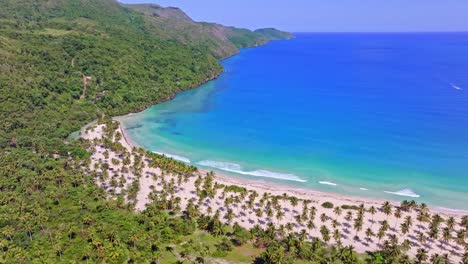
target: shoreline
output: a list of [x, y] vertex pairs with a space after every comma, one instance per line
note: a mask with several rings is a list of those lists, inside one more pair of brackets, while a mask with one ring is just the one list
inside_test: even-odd
[[[198, 166], [191, 164], [196, 167], [200, 173], [206, 173], [212, 171], [216, 173], [215, 177], [223, 184], [236, 185], [240, 187], [261, 189], [267, 192], [280, 192], [289, 193], [299, 197], [326, 198], [332, 200], [336, 203], [345, 203], [370, 205], [378, 206], [387, 201], [394, 205], [400, 205], [399, 201], [373, 197], [366, 197], [355, 195], [343, 194], [318, 190], [311, 188], [303, 188], [282, 183], [269, 182], [261, 179], [249, 179], [233, 176], [217, 171], [201, 168]], [[130, 148], [139, 148], [146, 149], [134, 142], [129, 135], [122, 121], [135, 113], [129, 113], [131, 114], [111, 118], [119, 123], [119, 129], [122, 134], [124, 140]], [[462, 216], [468, 214], [467, 210], [452, 208], [439, 207], [428, 204], [430, 210], [445, 216]], [[406, 200], [411, 201], [411, 197]]]
[[[303, 234], [307, 240], [322, 238], [328, 245], [353, 246], [356, 251], [362, 253], [382, 249], [389, 243], [412, 245], [404, 250], [413, 257], [418, 254], [418, 249], [423, 248], [432, 254], [448, 254], [456, 261], [461, 260], [463, 253], [463, 247], [455, 237], [466, 229], [463, 222], [466, 216], [462, 213], [426, 207], [416, 203], [403, 204], [375, 199], [323, 192], [253, 179], [243, 179], [221, 173], [211, 173], [207, 170], [190, 167], [151, 154], [132, 141], [122, 123], [122, 116], [112, 119], [112, 132], [106, 129], [107, 123], [101, 123], [88, 127], [82, 134], [83, 139], [92, 142], [89, 148], [91, 155], [88, 170], [94, 177], [95, 183], [106, 191], [111, 199], [123, 198], [136, 213], [142, 212], [151, 204], [162, 206], [170, 210], [201, 216], [218, 217], [219, 221], [229, 225], [236, 223], [247, 230], [255, 228], [267, 229], [271, 227], [293, 235]], [[447, 219], [451, 218], [452, 223], [461, 223], [447, 229], [451, 238], [448, 244], [444, 237], [431, 235], [431, 226], [439, 217], [443, 223]]]

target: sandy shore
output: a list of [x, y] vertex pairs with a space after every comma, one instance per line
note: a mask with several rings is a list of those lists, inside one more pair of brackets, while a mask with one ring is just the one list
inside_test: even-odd
[[[222, 183], [244, 187], [249, 187], [271, 192], [276, 191], [283, 193], [290, 193], [300, 197], [311, 197], [325, 199], [333, 201], [337, 204], [362, 204], [370, 206], [381, 206], [384, 202], [388, 201], [395, 205], [399, 205], [400, 201], [395, 201], [376, 198], [363, 197], [336, 193], [319, 191], [309, 188], [301, 188], [294, 186], [289, 186], [286, 184], [281, 184], [269, 182], [261, 178], [255, 179], [245, 179], [238, 177], [233, 177], [217, 171], [216, 174], [216, 178]], [[130, 117], [132, 114], [128, 115], [120, 116], [112, 118], [120, 124], [119, 128], [125, 140], [126, 144], [128, 144], [130, 148], [143, 148], [132, 140], [128, 134], [123, 124], [123, 120]], [[468, 211], [447, 208], [435, 207], [429, 205], [430, 211], [446, 216], [462, 216], [468, 214]], [[200, 172], [205, 173], [211, 171], [206, 169], [198, 168]], [[407, 200], [412, 200], [409, 196]]]
[[[240, 193], [225, 188], [217, 189], [212, 197], [199, 197], [200, 181], [206, 180], [208, 171], [202, 169], [182, 181], [182, 176], [164, 172], [159, 167], [151, 167], [151, 159], [136, 151], [139, 147], [129, 137], [121, 123], [123, 116], [113, 119], [119, 122], [117, 129], [111, 133], [122, 135], [118, 137], [113, 136], [112, 140], [122, 146], [123, 150], [117, 152], [105, 147], [102, 143], [105, 136], [105, 125], [101, 124], [88, 126], [82, 130], [81, 136], [94, 143], [90, 149], [92, 153], [89, 171], [100, 176], [96, 178], [96, 183], [104, 188], [111, 194], [127, 194], [127, 202], [133, 202], [137, 211], [145, 210], [146, 205], [164, 197], [176, 200], [182, 211], [189, 205], [195, 204], [198, 212], [209, 215], [218, 213], [223, 221], [230, 223], [236, 223], [248, 229], [258, 225], [264, 229], [271, 223], [279, 229], [286, 229], [290, 232], [305, 232], [310, 239], [316, 237], [323, 238], [323, 229], [329, 230], [330, 244], [339, 243], [346, 245], [351, 245], [359, 252], [373, 251], [381, 248], [385, 241], [392, 240], [400, 243], [404, 241], [411, 246], [407, 253], [414, 256], [419, 248], [424, 248], [431, 254], [448, 254], [452, 256], [452, 260], [459, 261], [464, 251], [455, 238], [462, 227], [458, 227], [464, 213], [436, 208], [423, 209], [429, 218], [437, 214], [446, 219], [453, 217], [458, 226], [449, 230], [452, 239], [448, 242], [444, 241], [440, 231], [436, 237], [429, 237], [430, 221], [418, 221], [422, 209], [398, 210], [399, 202], [392, 202], [392, 213], [386, 213], [381, 209], [384, 200], [329, 193], [257, 180], [242, 179], [221, 174], [215, 174], [214, 182], [223, 186], [236, 186], [245, 188], [246, 192]], [[356, 226], [359, 205], [362, 206], [363, 220], [360, 227]], [[129, 196], [134, 182], [138, 182], [138, 190], [135, 196]], [[401, 231], [403, 222], [412, 222], [406, 232]], [[333, 203], [333, 208], [327, 208], [323, 203]], [[383, 233], [379, 231], [384, 225], [388, 226]], [[445, 224], [441, 224], [440, 229], [443, 230]], [[140, 169], [135, 170], [132, 165]], [[380, 232], [381, 236], [376, 235]]]

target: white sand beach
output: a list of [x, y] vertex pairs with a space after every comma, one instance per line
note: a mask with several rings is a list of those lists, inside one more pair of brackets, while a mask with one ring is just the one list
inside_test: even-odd
[[[141, 211], [155, 199], [171, 197], [183, 211], [189, 203], [197, 205], [197, 209], [203, 214], [212, 215], [218, 212], [225, 223], [236, 223], [248, 229], [258, 225], [264, 229], [270, 223], [286, 232], [305, 232], [308, 238], [324, 238], [324, 230], [329, 232], [329, 244], [352, 245], [357, 252], [375, 251], [391, 242], [407, 243], [409, 255], [416, 255], [418, 248], [424, 248], [431, 254], [449, 254], [451, 259], [458, 263], [464, 251], [464, 241], [457, 241], [457, 234], [463, 229], [459, 224], [463, 216], [462, 212], [410, 205], [409, 209], [400, 207], [400, 203], [392, 202], [382, 209], [385, 201], [290, 187], [261, 181], [236, 178], [220, 174], [214, 176], [215, 186], [229, 186], [234, 185], [246, 189], [241, 192], [232, 191], [225, 188], [215, 188], [215, 194], [211, 197], [199, 198], [200, 184], [207, 176], [208, 171], [200, 169], [191, 175], [174, 175], [151, 165], [151, 159], [137, 151], [138, 146], [132, 142], [121, 125], [117, 126], [117, 130], [106, 134], [113, 134], [112, 142], [123, 147], [115, 152], [102, 144], [106, 132], [105, 124], [95, 124], [81, 130], [81, 137], [93, 143], [90, 148], [92, 154], [88, 172], [96, 175], [96, 183], [112, 194], [126, 192], [127, 202], [135, 204], [135, 210]], [[440, 222], [437, 234], [430, 234], [431, 219], [436, 215], [445, 220]], [[138, 183], [136, 197], [132, 198], [130, 189], [135, 188], [134, 183]], [[139, 169], [132, 168], [132, 164], [138, 164]]]

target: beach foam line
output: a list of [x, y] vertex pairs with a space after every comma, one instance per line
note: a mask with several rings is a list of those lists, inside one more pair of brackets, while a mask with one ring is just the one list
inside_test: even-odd
[[324, 181], [319, 181], [319, 184], [328, 185], [333, 186], [337, 186], [337, 184], [332, 182]]
[[162, 152], [158, 152], [154, 151], [152, 152], [159, 155], [163, 155], [165, 156], [173, 159], [176, 160], [186, 163], [191, 163], [191, 162], [188, 158], [176, 155], [166, 153]]
[[468, 213], [468, 210], [458, 209], [449, 208], [443, 207], [435, 207], [438, 209], [445, 210], [443, 211], [457, 212], [464, 213]]
[[232, 172], [244, 175], [249, 175], [259, 177], [271, 178], [283, 180], [302, 182], [306, 182], [306, 181], [293, 174], [289, 174], [273, 172], [265, 170], [243, 171], [241, 166], [239, 164], [227, 162], [223, 162], [208, 160], [204, 160], [196, 163], [202, 166], [216, 168], [225, 171]]
[[369, 189], [365, 188], [361, 188], [363, 187], [359, 188], [360, 190], [367, 191]]
[[401, 196], [405, 196], [409, 197], [418, 198], [421, 196], [417, 194], [410, 189], [403, 189], [395, 192], [388, 191], [384, 191], [385, 193], [397, 195]]

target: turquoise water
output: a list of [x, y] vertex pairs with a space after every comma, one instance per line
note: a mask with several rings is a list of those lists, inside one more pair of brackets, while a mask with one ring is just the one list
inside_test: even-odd
[[238, 55], [222, 62], [226, 71], [221, 77], [198, 88], [179, 94], [175, 99], [152, 107], [143, 112], [130, 116], [124, 123], [133, 141], [149, 150], [166, 154], [183, 161], [230, 175], [348, 194], [396, 200], [411, 199], [437, 206], [468, 210], [468, 34], [454, 33], [450, 34], [298, 34], [294, 40], [272, 42], [259, 48], [245, 49]]

